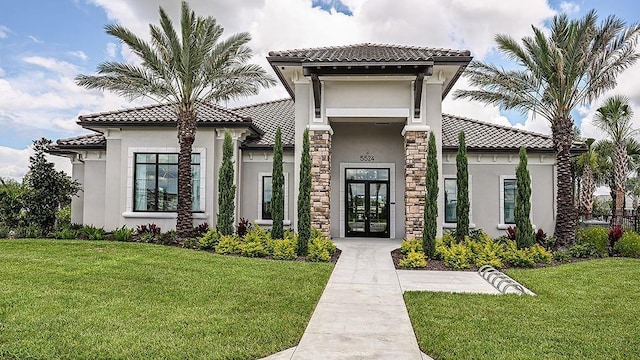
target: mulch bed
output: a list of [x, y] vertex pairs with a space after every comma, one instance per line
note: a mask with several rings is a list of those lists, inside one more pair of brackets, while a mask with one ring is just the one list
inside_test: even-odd
[[[395, 268], [398, 270], [420, 270], [443, 271], [465, 271], [474, 272], [478, 270], [479, 268], [472, 265], [469, 269], [456, 270], [445, 267], [444, 261], [440, 260], [427, 260], [427, 266], [423, 268], [408, 269], [400, 267], [399, 263], [404, 257], [404, 256], [399, 248], [392, 251], [391, 254], [394, 264]], [[572, 263], [585, 261], [593, 259], [597, 259], [593, 257], [591, 258], [572, 258], [565, 262], [552, 261], [552, 264], [536, 264], [534, 268], [542, 268]], [[501, 270], [512, 268], [516, 269], [518, 267], [514, 267], [507, 263]]]

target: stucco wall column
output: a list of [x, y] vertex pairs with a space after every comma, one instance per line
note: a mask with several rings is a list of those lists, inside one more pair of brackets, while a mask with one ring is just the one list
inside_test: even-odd
[[310, 153], [312, 165], [311, 172], [312, 179], [311, 194], [311, 221], [312, 227], [316, 228], [326, 235], [330, 237], [330, 188], [331, 184], [330, 180], [331, 168], [331, 130], [309, 130], [310, 146]]
[[418, 238], [422, 236], [425, 193], [425, 182], [427, 163], [427, 156], [429, 131], [406, 131], [404, 135], [404, 145], [406, 162], [405, 169], [405, 235], [407, 239]]

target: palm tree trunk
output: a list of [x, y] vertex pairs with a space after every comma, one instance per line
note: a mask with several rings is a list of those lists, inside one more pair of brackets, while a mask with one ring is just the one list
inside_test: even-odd
[[557, 204], [556, 221], [554, 233], [559, 247], [566, 248], [575, 242], [575, 236], [574, 234], [576, 221], [574, 201], [573, 200], [573, 188], [572, 169], [570, 156], [570, 152], [573, 140], [572, 121], [569, 117], [565, 118], [556, 119], [552, 126], [553, 141], [556, 152], [557, 182]]
[[176, 226], [177, 236], [179, 240], [185, 239], [191, 236], [193, 228], [192, 213], [192, 171], [191, 166], [192, 146], [195, 139], [196, 127], [196, 115], [195, 111], [190, 111], [178, 110], [178, 140], [179, 144], [178, 169], [178, 192], [177, 221]]
[[616, 195], [615, 200], [613, 225], [622, 225], [624, 213], [624, 206], [627, 171], [627, 160], [626, 145], [623, 143], [617, 143], [615, 150], [615, 159], [614, 182], [614, 187]]
[[594, 199], [595, 185], [593, 178], [593, 172], [591, 167], [588, 163], [587, 165], [585, 165], [581, 179], [580, 204], [580, 210], [585, 220], [590, 220], [592, 216], [593, 203]]

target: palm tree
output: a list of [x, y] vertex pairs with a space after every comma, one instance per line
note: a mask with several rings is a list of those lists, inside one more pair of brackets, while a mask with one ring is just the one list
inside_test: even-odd
[[519, 64], [519, 69], [509, 70], [475, 61], [468, 66], [466, 73], [471, 85], [478, 89], [459, 90], [454, 94], [456, 98], [467, 98], [499, 106], [505, 109], [516, 109], [524, 113], [533, 112], [547, 119], [551, 125], [553, 143], [556, 153], [557, 181], [557, 204], [555, 234], [559, 246], [566, 247], [575, 241], [574, 232], [576, 222], [570, 154], [573, 141], [573, 120], [570, 114], [577, 106], [591, 102], [617, 84], [616, 77], [635, 62], [639, 56], [635, 49], [637, 37], [640, 33], [640, 26], [634, 24], [627, 28], [624, 21], [614, 16], [607, 17], [601, 24], [597, 24], [597, 13], [592, 10], [580, 19], [570, 21], [566, 14], [554, 16], [549, 32], [532, 25], [533, 37], [524, 37], [521, 44], [508, 35], [497, 35], [495, 39], [499, 50], [505, 55]]
[[594, 172], [598, 162], [598, 155], [593, 144], [596, 139], [590, 138], [586, 140], [587, 147], [587, 151], [576, 159], [577, 175], [579, 176], [578, 207], [579, 215], [583, 216], [584, 220], [590, 220], [593, 207], [595, 187]]
[[196, 133], [197, 102], [218, 102], [258, 93], [260, 88], [274, 85], [275, 81], [258, 65], [246, 63], [252, 57], [252, 51], [247, 45], [251, 38], [248, 33], [237, 33], [221, 41], [223, 29], [213, 17], [197, 17], [187, 3], [182, 1], [181, 14], [181, 32], [177, 32], [163, 8], [159, 8], [160, 26], [150, 24], [151, 41], [146, 41], [121, 25], [106, 25], [106, 32], [126, 44], [141, 60], [140, 65], [107, 61], [98, 65], [97, 75], [77, 75], [76, 83], [88, 89], [109, 90], [131, 99], [148, 97], [160, 102], [171, 102], [175, 107], [179, 147], [178, 168], [178, 213], [176, 229], [180, 238], [189, 237], [192, 230], [192, 205], [191, 194], [192, 188], [191, 159], [192, 147]]
[[615, 193], [615, 199], [613, 207], [613, 218], [612, 225], [621, 225], [624, 214], [624, 204], [626, 189], [626, 185], [629, 169], [627, 148], [628, 142], [639, 131], [633, 128], [632, 120], [633, 114], [628, 98], [621, 96], [614, 96], [606, 99], [603, 105], [597, 109], [593, 120], [594, 124], [604, 132], [613, 144], [613, 173], [612, 192]]

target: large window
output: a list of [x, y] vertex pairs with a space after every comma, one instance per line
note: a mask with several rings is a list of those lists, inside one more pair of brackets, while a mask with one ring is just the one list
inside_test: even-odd
[[455, 178], [445, 178], [444, 183], [445, 209], [445, 223], [456, 223], [457, 190], [457, 182]]
[[500, 224], [515, 224], [516, 194], [517, 189], [515, 177], [510, 177], [502, 176], [500, 183], [500, 205], [501, 209], [500, 214]]
[[[258, 215], [257, 219], [259, 224], [264, 225], [270, 225], [272, 222], [272, 217], [271, 206], [273, 190], [272, 183], [272, 173], [258, 173]], [[283, 173], [284, 179], [284, 220], [286, 226], [291, 222], [288, 219], [289, 212], [288, 211], [288, 173]]]
[[[172, 153], [135, 153], [134, 198], [134, 211], [159, 212], [173, 212], [177, 211], [178, 181], [178, 154]], [[200, 154], [193, 154], [191, 160], [192, 182], [192, 202], [194, 211], [200, 211]]]

